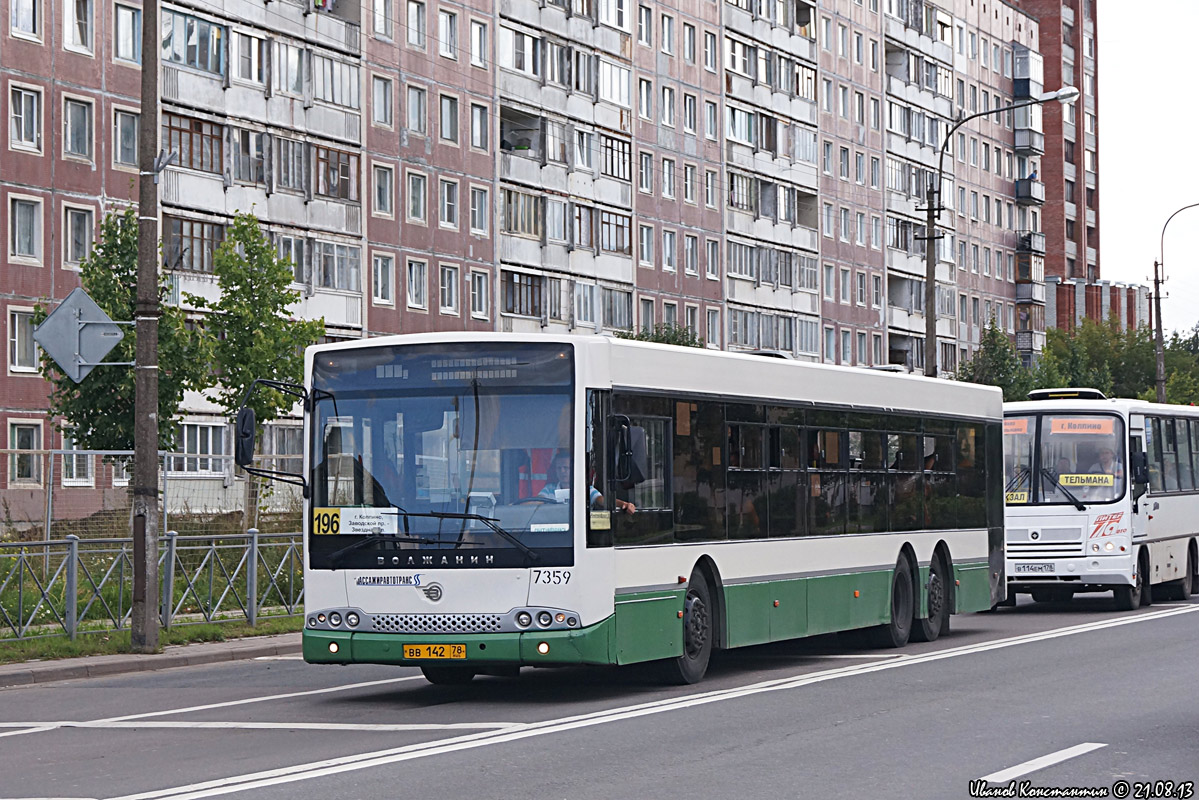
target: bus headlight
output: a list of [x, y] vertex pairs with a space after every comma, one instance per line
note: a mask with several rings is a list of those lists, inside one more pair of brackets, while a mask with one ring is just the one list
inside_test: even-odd
[[1100, 552], [1100, 547], [1099, 543], [1095, 542], [1096, 543], [1092, 543], [1091, 548], [1092, 552], [1096, 553]]
[[532, 617], [530, 613], [526, 611], [521, 611], [516, 614], [515, 620], [517, 625], [522, 628], [528, 628], [532, 623]]
[[346, 622], [349, 627], [356, 627], [359, 623], [360, 620], [358, 614], [351, 612], [346, 614]]
[[332, 626], [340, 626], [342, 619], [340, 613], [334, 612], [329, 615], [329, 621]]
[[540, 611], [537, 617], [538, 624], [542, 627], [549, 627], [553, 621], [553, 616], [547, 611]]
[[1114, 551], [1115, 547], [1114, 543], [1108, 540], [1104, 545], [1104, 550], [1109, 551]]

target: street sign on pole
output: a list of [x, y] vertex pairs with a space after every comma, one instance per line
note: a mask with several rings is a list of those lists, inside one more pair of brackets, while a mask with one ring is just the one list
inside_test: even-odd
[[[76, 288], [34, 329], [33, 338], [67, 376], [77, 383], [81, 382], [124, 337], [120, 326], [133, 324], [129, 322], [115, 322], [98, 306], [82, 288]], [[106, 364], [131, 366], [133, 362], [107, 362]]]

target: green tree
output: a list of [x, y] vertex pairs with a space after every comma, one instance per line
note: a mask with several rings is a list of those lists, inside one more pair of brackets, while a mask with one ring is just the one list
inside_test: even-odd
[[1005, 401], [1025, 400], [1032, 383], [1030, 372], [1022, 365], [1020, 357], [1008, 335], [998, 328], [993, 319], [981, 336], [980, 344], [973, 358], [961, 364], [957, 374], [957, 380], [997, 386], [1003, 390]]
[[704, 340], [693, 331], [685, 326], [676, 324], [657, 324], [652, 329], [647, 326], [633, 332], [618, 331], [615, 337], [623, 339], [653, 342], [681, 346], [701, 348], [705, 346]]
[[[288, 309], [301, 299], [299, 293], [290, 289], [293, 273], [292, 262], [280, 258], [254, 215], [243, 213], [236, 215], [214, 257], [214, 273], [220, 289], [220, 298], [213, 302], [189, 295], [188, 299], [198, 308], [210, 311], [204, 326], [213, 354], [213, 361], [220, 383], [217, 398], [230, 417], [236, 413], [250, 384], [257, 378], [300, 383], [303, 377], [303, 349], [317, 340], [324, 330], [324, 320], [301, 320], [293, 317]], [[274, 419], [294, 404], [295, 398], [265, 387], [256, 391], [250, 402], [259, 425]]]
[[[41, 359], [40, 372], [51, 384], [49, 409], [58, 429], [68, 428], [80, 449], [132, 450], [134, 446], [135, 402], [135, 380], [132, 366], [96, 367], [79, 385], [70, 379], [43, 353]], [[115, 321], [132, 321], [135, 317], [138, 223], [136, 207], [109, 214], [101, 222], [99, 234], [92, 250], [81, 264], [81, 285], [94, 301]], [[186, 327], [184, 312], [176, 306], [162, 304], [158, 327], [159, 448], [173, 448], [177, 413], [185, 389], [201, 389], [206, 383], [208, 358], [204, 340]], [[136, 334], [133, 326], [122, 326], [124, 337], [104, 360], [110, 362], [134, 361]], [[39, 324], [50, 312], [46, 304], [38, 303], [34, 319]], [[159, 299], [167, 295], [166, 275], [159, 274]]]

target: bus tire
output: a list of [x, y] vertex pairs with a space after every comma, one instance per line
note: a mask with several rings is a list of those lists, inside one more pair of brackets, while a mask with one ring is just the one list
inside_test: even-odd
[[681, 655], [666, 662], [668, 680], [673, 683], [688, 685], [698, 683], [706, 673], [713, 645], [713, 610], [710, 587], [702, 571], [697, 568], [692, 572], [684, 602], [683, 651]]
[[948, 633], [950, 616], [950, 601], [948, 577], [949, 572], [945, 565], [943, 555], [938, 552], [931, 561], [927, 590], [928, 617], [916, 619], [911, 631], [911, 639], [920, 642], [934, 642], [942, 633]]
[[1144, 578], [1146, 573], [1145, 566], [1146, 559], [1142, 550], [1142, 554], [1138, 561], [1134, 586], [1117, 586], [1114, 591], [1115, 600], [1117, 609], [1121, 611], [1130, 611], [1140, 607], [1145, 587]]
[[435, 685], [464, 685], [471, 682], [476, 675], [475, 671], [467, 667], [439, 665], [422, 665], [420, 668], [427, 681]]
[[871, 628], [871, 639], [874, 645], [881, 648], [900, 648], [906, 645], [911, 635], [914, 615], [914, 584], [908, 559], [901, 554], [894, 569], [891, 591], [891, 621]]
[[1146, 607], [1151, 606], [1153, 602], [1153, 588], [1151, 582], [1151, 562], [1148, 548], [1142, 548], [1140, 555], [1140, 560], [1138, 568], [1138, 572], [1143, 572], [1142, 589], [1140, 599], [1140, 607]]
[[1183, 577], [1165, 585], [1166, 597], [1174, 600], [1185, 601], [1190, 599], [1193, 589], [1194, 565], [1194, 551], [1188, 547], [1187, 560]]

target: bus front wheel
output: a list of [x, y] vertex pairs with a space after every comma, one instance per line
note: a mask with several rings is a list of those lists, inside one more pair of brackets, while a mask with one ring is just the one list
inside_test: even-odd
[[1188, 548], [1187, 560], [1183, 577], [1166, 584], [1169, 599], [1184, 601], [1189, 600], [1194, 588], [1193, 584], [1195, 567], [1194, 551]]
[[1148, 573], [1148, 560], [1143, 550], [1138, 560], [1134, 586], [1117, 586], [1114, 591], [1117, 610], [1131, 611], [1144, 604], [1144, 595], [1147, 590], [1147, 585], [1144, 580]]
[[709, 663], [713, 642], [713, 632], [711, 590], [703, 573], [696, 568], [690, 578], [684, 604], [683, 654], [667, 662], [670, 682], [681, 684], [696, 684], [703, 678]]
[[914, 612], [914, 594], [911, 568], [906, 557], [901, 554], [894, 569], [891, 591], [891, 620], [873, 628], [871, 638], [876, 646], [886, 648], [900, 648], [906, 645], [911, 634]]

